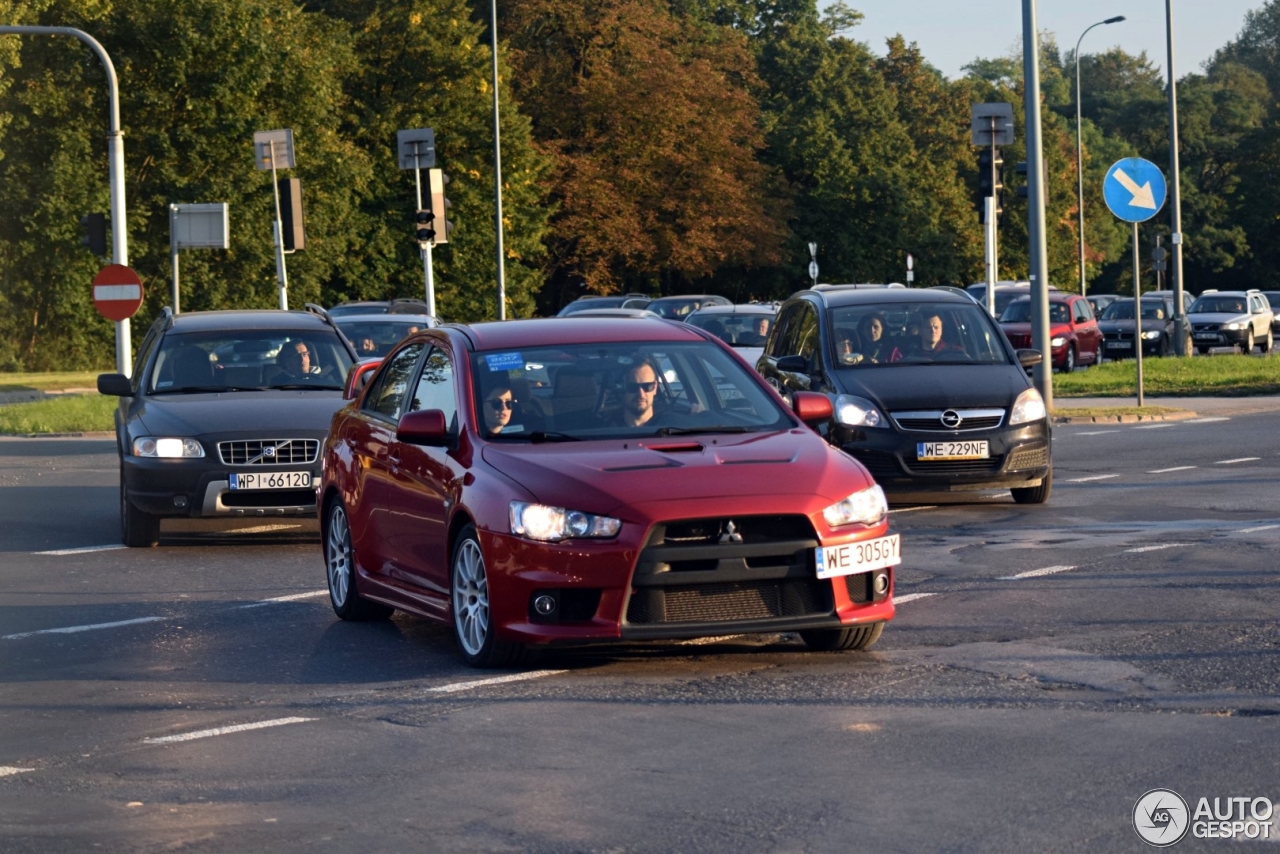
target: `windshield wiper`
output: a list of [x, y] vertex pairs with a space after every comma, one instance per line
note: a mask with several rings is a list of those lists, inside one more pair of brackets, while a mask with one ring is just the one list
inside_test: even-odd
[[183, 387], [175, 389], [159, 389], [151, 392], [152, 395], [161, 394], [186, 394], [209, 393], [217, 393], [245, 391], [260, 391], [265, 389], [260, 387], [218, 386], [196, 386], [194, 387]]
[[749, 428], [742, 426], [715, 426], [711, 427], [664, 427], [657, 430], [657, 435], [661, 436], [684, 435], [691, 435], [703, 433], [735, 434], [750, 432]]
[[581, 437], [559, 432], [533, 431], [529, 436], [531, 442], [538, 443], [553, 442], [582, 441]]
[[342, 391], [342, 386], [326, 385], [318, 385], [306, 383], [301, 383], [297, 384], [275, 384], [265, 387], [261, 390], [313, 390]]

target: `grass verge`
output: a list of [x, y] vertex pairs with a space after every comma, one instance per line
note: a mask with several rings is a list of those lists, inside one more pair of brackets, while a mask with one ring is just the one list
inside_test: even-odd
[[[1280, 361], [1274, 356], [1213, 355], [1187, 358], [1145, 358], [1143, 364], [1144, 394], [1176, 396], [1248, 396], [1280, 394]], [[1136, 396], [1136, 369], [1134, 359], [1107, 363], [1068, 374], [1054, 374], [1054, 397]]]
[[90, 372], [52, 372], [30, 373], [26, 372], [0, 373], [0, 392], [31, 390], [59, 390], [73, 388], [96, 388], [97, 375], [106, 371], [94, 371]]
[[95, 394], [69, 395], [38, 401], [0, 406], [0, 434], [39, 434], [114, 431], [113, 415], [118, 403], [118, 398]]

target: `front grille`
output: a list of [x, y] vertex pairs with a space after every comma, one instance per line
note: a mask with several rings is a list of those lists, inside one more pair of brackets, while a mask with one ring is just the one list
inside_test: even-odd
[[1104, 335], [1105, 340], [1110, 341], [1132, 341], [1134, 337], [1134, 332], [1109, 332]]
[[[950, 410], [897, 412], [890, 415], [902, 430], [920, 432], [960, 432], [993, 429], [1001, 425], [1005, 411], [998, 409]], [[944, 424], [943, 416], [945, 412], [953, 412], [959, 419], [959, 423]]]
[[911, 461], [911, 468], [914, 473], [929, 476], [952, 475], [975, 475], [994, 474], [999, 472], [1004, 458], [1000, 456], [984, 460], [947, 460], [925, 461], [915, 460]]
[[674, 521], [658, 524], [651, 531], [645, 547], [662, 546], [679, 546], [719, 544], [723, 538], [730, 542], [738, 542], [749, 545], [814, 538], [815, 533], [809, 520], [803, 516], [744, 516]]
[[316, 502], [316, 494], [314, 490], [297, 490], [228, 491], [222, 494], [221, 499], [223, 505], [232, 508], [261, 508], [314, 506]]
[[1210, 332], [1219, 330], [1219, 323], [1193, 323], [1192, 326], [1194, 332]]
[[1016, 449], [1010, 456], [1008, 467], [1010, 471], [1038, 468], [1049, 465], [1049, 450], [1047, 445], [1041, 446], [1026, 446]]
[[678, 587], [637, 589], [632, 595], [627, 612], [627, 621], [632, 624], [657, 624], [691, 622], [721, 622], [807, 616], [833, 613], [834, 605], [830, 582], [813, 580], [764, 580], [690, 585]]
[[219, 455], [225, 465], [297, 465], [314, 463], [318, 456], [320, 443], [319, 439], [255, 439], [247, 440], [226, 441], [218, 443]]
[[1016, 349], [1023, 349], [1032, 347], [1032, 336], [1028, 334], [1006, 334], [1012, 346]]

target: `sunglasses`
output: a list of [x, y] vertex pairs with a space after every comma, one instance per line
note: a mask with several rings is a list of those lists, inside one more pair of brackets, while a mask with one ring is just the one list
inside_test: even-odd
[[495, 399], [485, 401], [488, 406], [496, 412], [500, 412], [504, 409], [513, 410], [517, 402], [513, 399], [505, 400]]
[[636, 393], [640, 391], [647, 393], [653, 393], [656, 389], [657, 381], [650, 381], [648, 382], [628, 382], [624, 383], [624, 390], [628, 393]]

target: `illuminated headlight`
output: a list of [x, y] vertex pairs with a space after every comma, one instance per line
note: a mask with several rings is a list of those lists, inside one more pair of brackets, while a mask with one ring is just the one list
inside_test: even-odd
[[205, 454], [202, 446], [195, 438], [141, 437], [134, 440], [133, 445], [133, 455], [140, 457], [163, 458], [203, 458]]
[[1028, 388], [1018, 396], [1011, 411], [1010, 424], [1015, 425], [1044, 419], [1047, 414], [1043, 399], [1038, 391], [1034, 388]]
[[536, 540], [552, 542], [572, 538], [609, 538], [617, 535], [621, 526], [620, 520], [551, 506], [512, 501], [509, 505], [510, 533]]
[[1246, 323], [1242, 322], [1235, 322], [1231, 323], [1225, 324], [1222, 328], [1226, 330], [1239, 330], [1245, 328]]
[[1061, 336], [1051, 338], [1051, 347], [1057, 348], [1062, 346], [1066, 344], [1066, 338]]
[[833, 528], [854, 523], [873, 525], [883, 520], [889, 510], [883, 489], [878, 484], [855, 493], [823, 510], [823, 516], [828, 525]]
[[1149, 340], [1156, 340], [1161, 336], [1161, 332], [1157, 330], [1149, 331], [1143, 333], [1143, 338]]
[[844, 394], [835, 396], [835, 410], [836, 420], [842, 425], [854, 427], [878, 427], [885, 424], [885, 420], [872, 402], [864, 398]]

